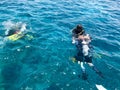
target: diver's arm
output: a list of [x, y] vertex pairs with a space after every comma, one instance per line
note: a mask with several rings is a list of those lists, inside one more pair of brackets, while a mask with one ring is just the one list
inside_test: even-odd
[[75, 41], [77, 40], [76, 36], [78, 35], [75, 33], [75, 29], [73, 29], [72, 32], [72, 43], [75, 44]]
[[75, 44], [75, 37], [72, 37], [72, 44]]

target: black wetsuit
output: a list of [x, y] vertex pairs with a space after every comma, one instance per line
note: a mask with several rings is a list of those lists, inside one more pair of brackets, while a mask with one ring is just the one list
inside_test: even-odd
[[16, 31], [14, 30], [9, 30], [7, 35], [5, 36], [11, 36], [11, 35], [15, 34]]
[[[75, 57], [77, 61], [83, 62], [92, 63], [92, 56], [90, 51], [89, 49], [89, 54], [86, 56], [85, 57], [82, 51], [83, 47], [82, 49], [82, 40], [78, 40], [80, 41], [77, 41], [76, 45], [77, 49], [77, 53]], [[89, 48], [90, 48], [90, 47], [89, 46]]]
[[[90, 63], [92, 63], [92, 55], [91, 57], [90, 53], [86, 56], [84, 56], [82, 50], [83, 52], [83, 48], [81, 47], [83, 47], [82, 40], [77, 40], [76, 43], [75, 43], [78, 51], [76, 57], [75, 55], [76, 60], [83, 62], [84, 61]], [[79, 35], [85, 35], [85, 31], [80, 29], [76, 29], [76, 28], [72, 30], [72, 36], [76, 38], [78, 38]]]

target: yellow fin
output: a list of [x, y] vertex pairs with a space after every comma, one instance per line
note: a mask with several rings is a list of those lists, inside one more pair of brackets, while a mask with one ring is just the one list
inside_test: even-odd
[[73, 57], [72, 58], [71, 56], [70, 61], [71, 59], [74, 64], [77, 60]]
[[28, 40], [30, 40], [34, 38], [32, 35], [26, 34]]
[[25, 35], [21, 33], [23, 32], [19, 32], [19, 33], [11, 35], [12, 36], [8, 36], [8, 39], [12, 41], [15, 41], [23, 37]]

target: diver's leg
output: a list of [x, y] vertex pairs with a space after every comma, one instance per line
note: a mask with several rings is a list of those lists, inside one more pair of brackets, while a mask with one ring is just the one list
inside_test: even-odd
[[94, 64], [92, 62], [92, 57], [86, 56], [85, 55], [85, 60], [90, 67], [100, 76], [103, 78], [102, 72], [97, 69], [95, 65], [94, 67]]
[[88, 61], [88, 65], [97, 73], [98, 72], [100, 72], [94, 65], [93, 63], [89, 63]]
[[83, 62], [78, 61], [79, 66], [80, 65], [82, 72], [83, 73], [85, 73], [85, 67], [83, 66]]
[[85, 68], [83, 64], [83, 62], [78, 61], [79, 66], [80, 65], [82, 72], [82, 78], [83, 80], [87, 80], [88, 75], [86, 73]]
[[101, 77], [104, 78], [102, 72], [97, 69], [93, 64], [94, 63], [88, 63], [89, 66]]
[[88, 63], [90, 62], [86, 63], [91, 67], [94, 67], [93, 63]]

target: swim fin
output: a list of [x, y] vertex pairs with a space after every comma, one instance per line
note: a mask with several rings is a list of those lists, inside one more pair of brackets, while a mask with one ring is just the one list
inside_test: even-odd
[[99, 71], [94, 65], [92, 68], [101, 78], [105, 78], [104, 77], [101, 71]]
[[72, 57], [69, 59], [71, 59], [74, 64], [77, 60], [75, 59], [77, 58]]
[[34, 37], [32, 35], [26, 34], [26, 36], [28, 40], [32, 40]]
[[104, 77], [101, 71], [97, 72], [96, 72], [101, 78], [105, 78]]

